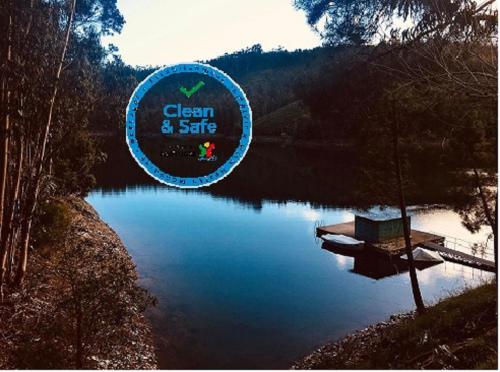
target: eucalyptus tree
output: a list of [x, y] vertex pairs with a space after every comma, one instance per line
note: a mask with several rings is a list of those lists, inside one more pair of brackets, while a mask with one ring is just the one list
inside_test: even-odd
[[0, 117], [2, 124], [0, 202], [0, 264], [1, 269], [0, 286], [12, 280], [20, 284], [26, 274], [33, 218], [40, 199], [55, 193], [58, 187], [63, 190], [65, 180], [54, 178], [53, 164], [63, 159], [57, 156], [63, 154], [72, 156], [67, 162], [77, 162], [82, 154], [61, 152], [64, 142], [78, 135], [87, 124], [97, 98], [100, 94], [100, 71], [106, 59], [106, 52], [100, 44], [100, 36], [121, 30], [123, 19], [116, 6], [116, 0], [40, 0], [18, 1], [9, 0], [0, 3], [0, 22], [1, 34], [0, 43], [1, 103]]
[[315, 27], [322, 33], [326, 43], [337, 45], [355, 45], [372, 44], [390, 40], [399, 42], [404, 46], [419, 41], [430, 40], [437, 37], [459, 40], [474, 35], [495, 32], [496, 28], [496, 0], [333, 0], [295, 0], [296, 7], [305, 11], [307, 15], [308, 22]]

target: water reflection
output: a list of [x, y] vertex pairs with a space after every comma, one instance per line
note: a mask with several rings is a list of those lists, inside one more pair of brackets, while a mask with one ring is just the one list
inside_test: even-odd
[[[161, 368], [288, 368], [293, 361], [317, 347], [350, 331], [383, 320], [394, 313], [414, 309], [408, 275], [402, 263], [386, 262], [324, 249], [315, 236], [315, 225], [350, 222], [361, 203], [354, 191], [356, 183], [355, 158], [342, 151], [313, 148], [297, 148], [253, 144], [245, 160], [228, 178], [208, 188], [187, 191], [165, 187], [152, 182], [132, 160], [125, 148], [110, 151], [108, 161], [98, 172], [99, 186], [87, 199], [124, 241], [138, 268], [142, 283], [158, 298], [159, 304], [147, 314], [153, 325]], [[447, 262], [417, 271], [425, 301], [432, 302], [446, 294], [491, 278], [491, 274]], [[412, 224], [415, 229], [437, 232], [483, 243], [487, 230], [473, 236], [461, 225], [459, 217], [448, 209], [413, 208]], [[445, 182], [437, 177], [428, 177], [422, 188], [427, 202], [446, 200], [437, 191], [436, 183]]]
[[[400, 258], [383, 255], [368, 251], [354, 251], [347, 248], [341, 248], [326, 242], [322, 242], [321, 248], [335, 254], [340, 268], [345, 269], [348, 265], [352, 261], [352, 268], [350, 268], [350, 272], [364, 276], [373, 279], [377, 280], [407, 272], [408, 268], [407, 262]], [[443, 264], [443, 262], [415, 262], [416, 269], [421, 271], [427, 269], [436, 265]], [[353, 260], [348, 260], [347, 257], [351, 257]]]
[[[200, 189], [196, 192], [208, 193], [214, 197], [218, 196], [250, 206], [255, 209], [261, 209], [263, 201], [270, 200], [279, 203], [289, 200], [307, 202], [317, 206], [367, 206], [373, 203], [364, 193], [359, 192], [359, 184], [363, 178], [359, 163], [358, 154], [348, 147], [308, 146], [293, 146], [281, 144], [267, 144], [254, 142], [243, 161], [228, 177], [209, 187]], [[104, 149], [108, 155], [107, 161], [96, 169], [99, 187], [104, 193], [122, 192], [133, 187], [158, 186], [157, 182], [151, 178], [135, 163], [123, 141], [102, 140]], [[418, 160], [426, 167], [414, 167], [408, 177], [416, 187], [408, 190], [408, 200], [414, 204], [429, 203], [442, 203], [448, 201], [449, 195], [446, 191], [450, 177], [434, 159], [435, 154], [430, 151], [419, 155], [424, 158]]]

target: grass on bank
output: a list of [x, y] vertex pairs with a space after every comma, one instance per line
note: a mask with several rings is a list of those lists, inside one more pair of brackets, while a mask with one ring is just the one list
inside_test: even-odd
[[413, 368], [417, 367], [434, 368], [493, 369], [497, 369], [497, 287], [493, 283], [469, 290], [457, 296], [448, 298], [429, 308], [425, 314], [394, 327], [382, 338], [380, 347], [375, 350], [371, 359], [367, 362], [366, 367], [383, 367], [387, 365], [404, 368]]
[[340, 346], [335, 353], [325, 353], [307, 367], [315, 369], [480, 369], [497, 369], [497, 318], [497, 284], [487, 284], [474, 289], [469, 289], [458, 295], [443, 300], [427, 309], [425, 314], [390, 325], [383, 329], [368, 336], [354, 337], [340, 342]]

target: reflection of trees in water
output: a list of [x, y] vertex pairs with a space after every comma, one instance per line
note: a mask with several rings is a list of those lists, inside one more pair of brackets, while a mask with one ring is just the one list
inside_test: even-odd
[[[207, 188], [185, 191], [209, 193], [213, 196], [233, 200], [260, 210], [264, 200], [271, 200], [279, 203], [289, 201], [309, 202], [319, 206], [349, 206], [364, 207], [374, 202], [359, 192], [362, 181], [362, 174], [355, 151], [345, 148], [328, 148], [322, 147], [310, 148], [254, 143], [241, 163], [228, 177]], [[109, 155], [107, 161], [96, 169], [98, 184], [103, 192], [119, 192], [132, 187], [159, 186], [160, 184], [148, 176], [134, 161], [124, 143], [114, 140], [106, 140], [102, 149]], [[412, 179], [417, 186], [409, 199], [411, 203], [444, 203], [449, 202], [446, 195], [447, 183], [451, 180], [443, 170], [432, 166], [432, 162], [426, 161], [427, 167], [413, 170]]]

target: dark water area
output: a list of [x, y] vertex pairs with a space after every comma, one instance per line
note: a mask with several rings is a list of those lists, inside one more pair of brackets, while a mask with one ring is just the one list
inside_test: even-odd
[[[273, 144], [253, 142], [244, 159], [230, 176], [211, 186], [199, 189], [201, 192], [230, 199], [258, 208], [264, 200], [271, 200], [279, 203], [288, 200], [307, 202], [320, 206], [345, 206], [366, 207], [378, 202], [366, 194], [365, 189], [360, 190], [359, 183], [365, 181], [359, 152], [349, 146], [299, 146], [287, 145], [283, 142]], [[447, 191], [454, 181], [450, 175], [450, 170], [444, 169], [437, 160], [437, 150], [420, 150], [414, 157], [413, 168], [407, 173], [409, 184], [413, 186], [407, 189], [407, 198], [410, 204], [423, 204], [450, 203], [451, 199]], [[99, 188], [120, 191], [126, 187], [159, 186], [158, 182], [150, 177], [139, 167], [122, 141], [105, 139], [100, 141], [103, 148], [107, 155], [107, 161], [95, 170]]]
[[[208, 188], [187, 191], [160, 185], [150, 179], [134, 162], [126, 149], [115, 148], [109, 153], [108, 162], [97, 171], [99, 185], [87, 198], [101, 216], [122, 238], [138, 268], [141, 284], [157, 297], [158, 305], [147, 312], [153, 327], [161, 368], [288, 368], [292, 362], [324, 344], [355, 330], [385, 319], [394, 313], [412, 310], [413, 304], [408, 275], [404, 268], [370, 257], [327, 250], [313, 234], [318, 223], [334, 224], [352, 220], [357, 207], [366, 202], [357, 203], [356, 158], [341, 150], [253, 144], [242, 164], [226, 179]], [[469, 286], [476, 286], [492, 277], [489, 273], [447, 262], [418, 270], [418, 276], [425, 301], [430, 303]], [[423, 231], [436, 232], [479, 243], [486, 241], [487, 229], [472, 235], [463, 227], [459, 216], [448, 208], [411, 207], [412, 227]], [[415, 179], [428, 179], [426, 200], [445, 201], [445, 195], [431, 190], [442, 181], [434, 174], [416, 174]], [[373, 213], [387, 213], [375, 207]]]

